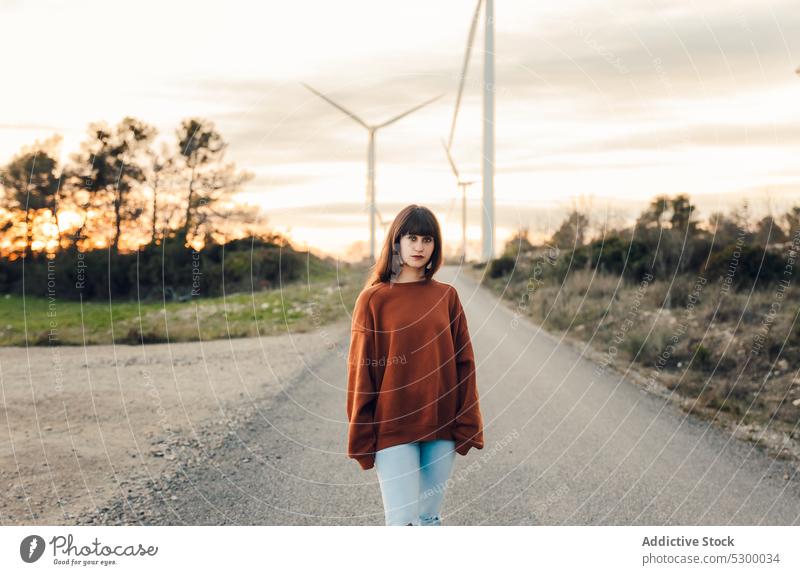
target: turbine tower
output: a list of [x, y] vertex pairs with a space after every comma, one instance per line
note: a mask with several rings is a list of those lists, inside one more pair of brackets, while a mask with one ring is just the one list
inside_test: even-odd
[[379, 129], [387, 126], [416, 111], [440, 98], [442, 95], [436, 96], [382, 123], [374, 125], [369, 125], [356, 115], [323, 94], [306, 84], [302, 83], [306, 88], [348, 116], [368, 130], [369, 136], [367, 159], [368, 166], [367, 187], [367, 198], [369, 203], [370, 219], [370, 255], [371, 263], [375, 264], [375, 239], [376, 217], [375, 186], [375, 134]]
[[495, 145], [494, 118], [495, 114], [494, 41], [494, 0], [486, 0], [485, 27], [484, 80], [483, 87], [484, 99], [483, 122], [483, 160], [482, 164], [483, 188], [482, 233], [483, 231], [482, 257], [487, 263], [492, 259], [495, 240], [494, 179]]
[[467, 212], [466, 203], [466, 193], [467, 187], [475, 182], [475, 180], [466, 181], [462, 181], [460, 175], [446, 143], [443, 140], [442, 144], [446, 152], [449, 163], [457, 181], [458, 186], [461, 188], [462, 196], [462, 263], [466, 262], [466, 226], [467, 228], [466, 217]]

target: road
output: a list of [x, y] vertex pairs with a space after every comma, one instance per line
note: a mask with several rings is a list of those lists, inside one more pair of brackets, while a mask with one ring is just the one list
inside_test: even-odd
[[[580, 348], [560, 341], [526, 320], [513, 322], [514, 310], [454, 267], [441, 269], [436, 278], [456, 286], [466, 311], [478, 365], [478, 382], [485, 428], [485, 448], [458, 457], [442, 512], [444, 525], [724, 525], [797, 525], [800, 517], [800, 491], [789, 464], [770, 459], [758, 449], [686, 414], [664, 399], [648, 393], [613, 372], [597, 372], [595, 364], [582, 356]], [[191, 466], [164, 490], [136, 503], [120, 502], [111, 523], [193, 525], [383, 525], [383, 510], [375, 469], [364, 471], [344, 454], [346, 434], [345, 410], [346, 357], [349, 335], [345, 329], [329, 353], [284, 387], [284, 393], [259, 408], [258, 416], [238, 427], [204, 465]]]

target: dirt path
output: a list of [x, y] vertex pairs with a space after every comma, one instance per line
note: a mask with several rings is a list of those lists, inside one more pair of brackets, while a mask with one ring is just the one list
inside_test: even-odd
[[225, 433], [247, 419], [256, 406], [272, 400], [284, 386], [306, 370], [332, 343], [344, 340], [349, 332], [349, 317], [311, 333], [294, 333], [268, 337], [140, 346], [116, 346], [0, 348], [0, 524], [75, 524], [101, 519], [108, 509], [109, 502], [140, 492], [157, 490], [165, 479], [180, 473], [182, 465], [197, 465], [224, 440]]

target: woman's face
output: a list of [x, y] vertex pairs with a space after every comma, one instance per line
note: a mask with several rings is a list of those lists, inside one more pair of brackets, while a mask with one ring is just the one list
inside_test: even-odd
[[423, 269], [427, 264], [431, 257], [434, 249], [434, 238], [431, 236], [420, 236], [412, 234], [407, 234], [401, 237], [400, 244], [400, 254], [404, 264], [410, 267]]

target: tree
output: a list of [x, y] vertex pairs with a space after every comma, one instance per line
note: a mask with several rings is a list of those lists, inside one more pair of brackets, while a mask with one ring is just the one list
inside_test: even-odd
[[788, 240], [787, 235], [772, 215], [766, 215], [757, 223], [755, 232], [754, 241], [766, 247], [768, 244], [782, 243]]
[[205, 238], [219, 230], [223, 230], [223, 235], [228, 239], [227, 235], [232, 228], [239, 228], [243, 225], [255, 223], [257, 216], [257, 212], [252, 206], [238, 205], [232, 201], [233, 194], [241, 189], [244, 184], [253, 179], [254, 174], [246, 171], [238, 172], [232, 162], [206, 174], [202, 180], [204, 184], [196, 190], [197, 207], [193, 220], [193, 227], [188, 231], [191, 235]]
[[751, 221], [750, 205], [747, 198], [743, 198], [739, 205], [730, 210], [730, 216], [736, 227], [736, 238], [737, 240], [741, 237], [742, 242], [749, 244], [753, 242], [753, 235]]
[[213, 124], [209, 121], [197, 118], [191, 118], [183, 121], [177, 131], [179, 151], [188, 172], [188, 191], [183, 230], [183, 236], [187, 242], [189, 235], [193, 230], [193, 217], [202, 203], [198, 195], [198, 186], [201, 179], [210, 175], [203, 173], [209, 168], [222, 159], [226, 145], [221, 136], [214, 128]]
[[710, 233], [713, 234], [715, 244], [723, 247], [727, 245], [735, 243], [740, 230], [736, 220], [722, 212], [718, 211], [712, 213], [709, 217], [707, 227]]
[[672, 212], [670, 220], [671, 228], [687, 235], [691, 237], [695, 235], [697, 231], [697, 222], [692, 219], [696, 206], [692, 205], [688, 195], [684, 194], [679, 194], [670, 201]]
[[561, 249], [575, 249], [585, 244], [586, 233], [589, 223], [588, 218], [577, 210], [573, 209], [568, 215], [559, 228], [552, 236], [551, 242]]
[[637, 221], [637, 225], [645, 228], [654, 227], [660, 229], [662, 226], [662, 218], [669, 208], [670, 201], [667, 195], [661, 195], [654, 198], [649, 205], [640, 215]]
[[131, 193], [140, 187], [146, 179], [144, 165], [149, 145], [156, 134], [156, 129], [132, 117], [126, 117], [113, 129], [109, 129], [105, 123], [94, 123], [89, 127], [90, 138], [81, 145], [81, 151], [73, 157], [76, 164], [75, 170], [71, 173], [73, 182], [83, 186], [89, 193], [88, 201], [83, 202], [87, 208], [113, 204], [113, 250], [118, 253], [123, 222], [137, 221], [144, 211], [141, 205], [131, 199]]
[[210, 121], [196, 118], [192, 118], [183, 121], [177, 132], [180, 157], [187, 175], [188, 183], [188, 190], [182, 234], [185, 242], [189, 243], [190, 237], [199, 236], [206, 237], [214, 231], [217, 223], [228, 224], [232, 218], [238, 221], [242, 219], [251, 221], [253, 216], [250, 209], [233, 207], [230, 201], [233, 194], [240, 189], [242, 185], [255, 176], [249, 172], [238, 172], [233, 162], [223, 164], [224, 152], [227, 146]]
[[[162, 143], [160, 152], [149, 151], [148, 155], [150, 162], [147, 178], [147, 180], [152, 191], [151, 212], [151, 235], [150, 244], [158, 244], [162, 238], [163, 240], [164, 234], [159, 237], [158, 225], [159, 221], [159, 213], [164, 211], [164, 205], [159, 203], [159, 197], [163, 190], [166, 184], [168, 184], [175, 171], [175, 165], [176, 159], [168, 144]], [[170, 218], [162, 219], [168, 228]]]
[[793, 206], [788, 212], [783, 215], [783, 218], [786, 223], [787, 231], [790, 241], [794, 238], [796, 234], [800, 233], [800, 206]]
[[32, 253], [32, 246], [34, 239], [34, 224], [36, 216], [41, 210], [50, 209], [52, 215], [56, 215], [57, 195], [60, 185], [60, 178], [56, 173], [59, 164], [55, 157], [55, 147], [61, 139], [57, 136], [42, 143], [37, 141], [33, 146], [23, 149], [21, 153], [14, 157], [3, 170], [3, 180], [7, 209], [24, 213], [25, 231], [25, 244], [23, 257], [30, 257]]

